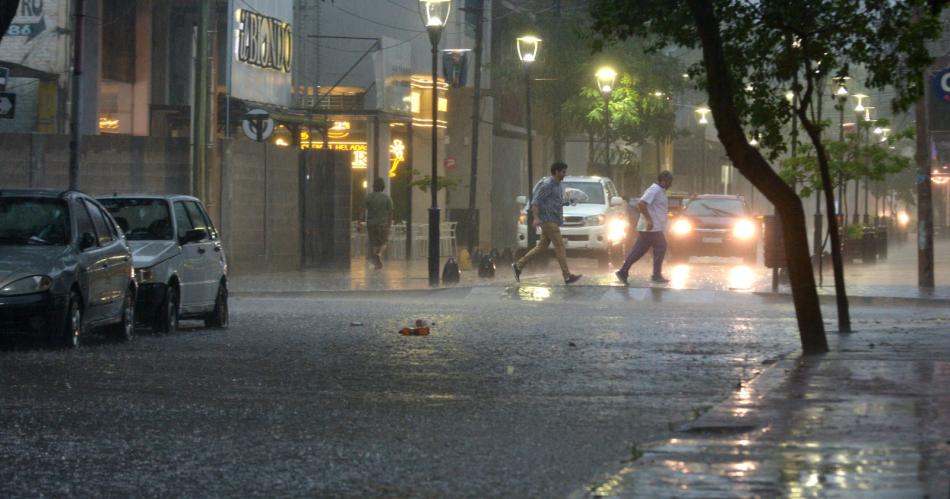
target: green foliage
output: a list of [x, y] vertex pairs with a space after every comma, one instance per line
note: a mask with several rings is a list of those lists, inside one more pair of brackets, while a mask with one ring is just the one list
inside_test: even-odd
[[[437, 191], [445, 189], [453, 192], [460, 184], [459, 180], [443, 176], [436, 176], [436, 183]], [[431, 184], [431, 175], [425, 175], [411, 183], [412, 186], [417, 188], [424, 192], [428, 192]], [[416, 170], [413, 170], [413, 177], [415, 177], [421, 173]]]
[[[514, 36], [530, 33], [543, 39], [538, 59], [530, 68], [532, 100], [532, 111], [536, 118], [533, 124], [538, 130], [553, 135], [556, 141], [572, 132], [584, 132], [600, 143], [605, 136], [604, 101], [595, 84], [595, 72], [601, 65], [610, 65], [620, 73], [610, 101], [610, 137], [612, 141], [640, 145], [646, 140], [665, 140], [675, 137], [675, 114], [667, 97], [682, 88], [682, 65], [675, 57], [646, 51], [647, 44], [639, 40], [618, 41], [606, 44], [598, 42], [599, 54], [592, 56], [595, 35], [591, 29], [592, 19], [586, 9], [586, 0], [562, 0], [560, 15], [547, 4], [525, 0], [524, 7], [535, 12], [534, 16], [514, 16], [501, 19], [495, 29], [502, 33], [510, 33], [510, 43], [499, 47], [498, 62], [492, 69], [499, 94], [523, 96], [525, 91], [525, 72], [514, 47]], [[633, 163], [621, 161], [636, 156], [616, 144], [611, 152], [611, 163], [630, 167]], [[663, 93], [661, 99], [654, 96], [655, 91]]]
[[[913, 138], [914, 132], [909, 129], [883, 140], [873, 132], [872, 125], [863, 122], [859, 124], [858, 132], [846, 135], [843, 141], [829, 141], [824, 144], [828, 154], [828, 165], [833, 188], [837, 188], [841, 180], [846, 182], [857, 179], [884, 180], [887, 176], [905, 171], [911, 168], [913, 164], [911, 159], [895, 152], [891, 147], [902, 140]], [[801, 147], [800, 154], [783, 160], [779, 173], [789, 185], [802, 185], [800, 193], [806, 197], [822, 187], [817, 158], [814, 147], [807, 144]], [[887, 120], [878, 120], [874, 127], [887, 127]]]
[[[816, 131], [822, 126], [816, 106], [828, 77], [848, 75], [852, 66], [863, 66], [867, 71], [866, 87], [873, 89], [889, 88], [895, 94], [891, 104], [895, 111], [906, 109], [922, 94], [921, 70], [931, 62], [924, 42], [940, 34], [939, 20], [928, 12], [926, 0], [907, 0], [899, 2], [862, 2], [855, 0], [766, 0], [755, 2], [743, 0], [712, 0], [713, 8], [720, 21], [721, 38], [732, 79], [729, 84], [736, 92], [733, 104], [748, 135], [756, 134], [770, 158], [774, 160], [786, 151], [785, 125], [796, 115]], [[595, 31], [603, 35], [605, 41], [647, 36], [655, 50], [672, 45], [698, 49], [700, 39], [688, 0], [640, 0], [633, 9], [627, 0], [591, 0]], [[699, 87], [707, 87], [703, 65], [695, 64], [688, 72]], [[799, 94], [797, 110], [783, 95], [792, 88]]]
[[862, 240], [864, 231], [864, 226], [860, 224], [849, 224], [844, 227], [844, 235], [845, 240]]

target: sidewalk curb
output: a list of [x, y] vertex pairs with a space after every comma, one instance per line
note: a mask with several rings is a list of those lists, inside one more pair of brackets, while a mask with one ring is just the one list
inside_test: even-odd
[[454, 291], [463, 294], [469, 294], [474, 286], [454, 286], [452, 287], [442, 287], [411, 289], [350, 289], [328, 290], [284, 291], [260, 291], [248, 290], [231, 292], [229, 296], [241, 298], [323, 298], [347, 298], [401, 296], [411, 297], [428, 296], [436, 294], [450, 294]]
[[[616, 489], [627, 476], [647, 467], [652, 460], [663, 460], [670, 456], [662, 450], [678, 439], [694, 438], [712, 434], [727, 435], [736, 435], [756, 432], [763, 422], [775, 415], [775, 410], [761, 403], [768, 394], [786, 382], [795, 370], [800, 369], [805, 359], [801, 353], [790, 352], [781, 356], [774, 362], [765, 366], [759, 374], [743, 382], [742, 387], [754, 391], [757, 395], [754, 400], [738, 400], [735, 390], [705, 413], [682, 424], [662, 439], [649, 441], [637, 446], [643, 453], [633, 462], [625, 462], [611, 471], [606, 472], [590, 481], [580, 488], [566, 495], [570, 499], [587, 499], [605, 497], [618, 497]], [[748, 417], [740, 422], [733, 412], [738, 404], [748, 411]], [[631, 491], [624, 491], [627, 497]]]
[[[905, 306], [909, 305], [929, 307], [950, 307], [950, 298], [932, 298], [914, 297], [880, 296], [852, 295], [848, 294], [847, 298], [850, 305], [875, 306]], [[766, 298], [784, 298], [790, 301], [793, 295], [789, 292], [754, 291], [750, 294]], [[818, 294], [819, 302], [825, 305], [836, 305], [836, 295], [832, 294]]]

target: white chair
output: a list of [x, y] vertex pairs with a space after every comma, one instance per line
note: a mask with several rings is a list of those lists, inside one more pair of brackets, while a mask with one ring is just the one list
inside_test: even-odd
[[415, 224], [412, 226], [413, 250], [413, 255], [417, 258], [428, 258], [428, 224]]
[[386, 252], [387, 258], [392, 259], [405, 259], [406, 223], [392, 224], [389, 241]]
[[456, 239], [456, 232], [457, 222], [451, 221], [453, 222], [442, 222], [440, 225], [440, 256], [455, 256], [457, 248]]

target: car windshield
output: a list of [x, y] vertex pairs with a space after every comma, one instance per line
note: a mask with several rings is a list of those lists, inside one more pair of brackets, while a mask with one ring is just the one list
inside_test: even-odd
[[0, 197], [0, 245], [66, 245], [69, 240], [69, 220], [68, 209], [65, 202], [60, 199], [37, 197]]
[[587, 200], [577, 203], [580, 204], [596, 204], [600, 205], [605, 204], [605, 198], [603, 186], [598, 182], [574, 182], [562, 181], [561, 185], [565, 190], [570, 189], [576, 189], [584, 192], [587, 196]]
[[745, 212], [744, 206], [742, 201], [738, 199], [727, 199], [729, 198], [717, 199], [697, 199], [691, 200], [684, 210], [686, 214], [695, 216], [718, 217], [728, 217], [743, 216]]
[[173, 240], [172, 224], [167, 202], [161, 199], [125, 198], [108, 198], [99, 200], [107, 209], [125, 233], [127, 240]]

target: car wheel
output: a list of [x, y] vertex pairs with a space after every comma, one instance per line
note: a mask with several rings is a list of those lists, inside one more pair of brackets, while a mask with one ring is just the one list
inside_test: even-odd
[[173, 333], [177, 330], [179, 322], [179, 302], [178, 291], [175, 286], [167, 286], [165, 292], [158, 315], [153, 326], [153, 332], [157, 334], [169, 334]]
[[77, 292], [72, 292], [70, 295], [67, 311], [62, 332], [58, 339], [60, 344], [64, 347], [70, 349], [74, 349], [79, 348], [83, 331], [83, 326], [82, 322], [83, 314], [81, 300]]
[[204, 320], [206, 328], [227, 328], [229, 324], [228, 293], [226, 285], [223, 282], [219, 284], [214, 309], [208, 314]]
[[134, 318], [135, 303], [134, 299], [134, 295], [131, 288], [127, 290], [122, 307], [122, 316], [120, 322], [112, 327], [111, 332], [114, 337], [119, 340], [125, 342], [131, 341], [134, 336], [134, 329], [135, 325]]

